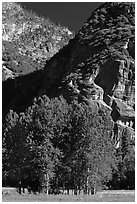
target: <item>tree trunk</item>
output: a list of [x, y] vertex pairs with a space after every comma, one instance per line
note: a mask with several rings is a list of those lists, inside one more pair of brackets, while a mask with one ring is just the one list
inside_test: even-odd
[[19, 183], [19, 194], [21, 194], [21, 180]]
[[65, 186], [63, 182], [63, 195], [65, 191]]
[[94, 194], [96, 194], [97, 186], [97, 181], [95, 181], [94, 190]]
[[94, 186], [94, 194], [96, 194], [96, 188]]
[[89, 183], [89, 167], [87, 170], [87, 175], [86, 188], [86, 193], [88, 196]]
[[49, 176], [47, 172], [46, 177], [47, 181], [46, 182], [46, 194], [49, 195]]
[[69, 196], [69, 189], [67, 189], [67, 193]]
[[21, 187], [19, 187], [19, 194], [21, 194]]
[[75, 187], [74, 191], [74, 195], [77, 195], [77, 188]]
[[74, 195], [74, 189], [72, 189], [72, 195]]
[[22, 184], [21, 179], [22, 181], [21, 177], [22, 179], [21, 174], [20, 168], [18, 169], [19, 173], [18, 171], [19, 175], [19, 181], [18, 185], [19, 189], [19, 194], [21, 194], [21, 186]]
[[57, 194], [59, 194], [59, 188], [58, 181], [58, 177], [56, 180], [56, 186]]
[[86, 184], [84, 184], [83, 189], [83, 193], [85, 196], [86, 192]]
[[80, 187], [79, 186], [78, 193], [80, 196], [81, 191]]
[[23, 193], [25, 193], [25, 188], [23, 186]]

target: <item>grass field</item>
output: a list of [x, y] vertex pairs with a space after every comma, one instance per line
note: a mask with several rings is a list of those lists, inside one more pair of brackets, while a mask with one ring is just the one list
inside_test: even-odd
[[34, 194], [24, 194], [20, 195], [16, 193], [8, 193], [3, 195], [2, 200], [4, 202], [135, 202], [135, 191], [129, 191], [122, 190], [118, 191], [105, 191], [99, 192], [95, 195], [85, 196], [87, 195], [77, 195], [79, 196], [73, 195], [48, 195], [48, 196], [44, 194], [32, 195]]

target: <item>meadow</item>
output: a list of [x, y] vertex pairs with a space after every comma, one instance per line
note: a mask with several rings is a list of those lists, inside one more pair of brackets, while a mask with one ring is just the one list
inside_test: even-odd
[[18, 193], [13, 193], [7, 192], [9, 193], [4, 193], [2, 199], [3, 202], [135, 202], [135, 191], [119, 190], [110, 190], [108, 191], [104, 191], [96, 193], [98, 194], [92, 195], [60, 195], [52, 195], [38, 194], [37, 195], [31, 194], [23, 194], [19, 195]]

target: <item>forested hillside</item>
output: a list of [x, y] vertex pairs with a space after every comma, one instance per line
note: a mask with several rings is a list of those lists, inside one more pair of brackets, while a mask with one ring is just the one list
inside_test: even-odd
[[2, 37], [3, 43], [2, 42], [3, 48], [3, 80], [13, 77], [13, 78], [19, 75], [26, 74], [37, 70], [42, 69], [46, 61], [48, 60], [64, 46], [68, 43], [69, 39], [73, 38], [74, 34], [66, 28], [56, 24], [50, 21], [50, 19], [45, 19], [44, 17], [36, 15], [34, 12], [25, 10], [19, 3], [15, 3], [13, 2], [9, 3], [3, 2], [2, 7], [2, 23], [3, 33]]

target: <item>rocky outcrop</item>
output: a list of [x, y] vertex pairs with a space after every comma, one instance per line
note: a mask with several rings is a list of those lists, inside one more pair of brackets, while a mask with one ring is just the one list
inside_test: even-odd
[[[53, 92], [56, 93], [60, 90], [66, 98], [76, 99], [80, 102], [84, 101], [86, 104], [92, 105], [93, 100], [103, 101], [105, 105], [111, 108], [112, 112], [111, 114], [114, 122], [130, 124], [130, 126], [134, 127], [134, 123], [135, 113], [133, 108], [135, 105], [135, 71], [134, 48], [134, 3], [106, 3], [94, 12], [82, 28], [79, 33], [72, 46], [68, 50], [67, 58], [65, 54], [59, 58], [55, 56], [51, 63], [56, 62], [59, 66], [52, 67], [49, 62], [47, 72], [48, 80], [45, 77], [45, 81], [47, 81], [50, 92], [54, 86]], [[49, 80], [51, 72], [52, 74], [57, 76], [55, 80]], [[63, 80], [59, 76], [59, 72], [63, 69], [64, 71]], [[57, 84], [60, 80], [59, 89], [52, 84]], [[64, 59], [64, 63], [61, 70], [60, 62]], [[51, 81], [52, 86], [49, 85]]]
[[111, 61], [111, 60], [104, 64], [104, 66], [102, 70], [99, 74], [96, 79], [96, 83], [97, 83], [105, 90], [104, 97], [104, 101], [109, 105], [111, 105], [111, 99], [110, 101], [111, 96], [113, 96], [122, 100], [126, 103], [130, 105], [130, 106], [134, 106], [135, 100], [135, 68], [134, 61], [131, 61], [129, 60], [130, 65], [127, 67], [125, 65], [125, 61], [123, 60], [118, 59], [115, 61]]
[[[121, 100], [116, 98], [113, 98], [112, 107], [114, 116], [113, 117], [114, 121], [117, 121], [119, 118], [120, 117], [123, 118], [130, 118], [128, 119], [132, 118], [131, 119], [135, 117], [135, 113], [133, 108], [125, 103]], [[118, 117], [115, 116], [115, 112], [117, 112], [119, 115], [120, 116]]]
[[4, 61], [2, 61], [2, 78], [3, 80], [7, 80], [8, 78], [12, 78], [12, 80], [15, 76], [15, 73], [14, 73], [4, 65]]
[[[80, 31], [78, 35], [73, 42], [60, 53], [53, 58], [50, 62], [46, 68], [45, 73], [46, 76], [45, 79], [47, 82], [49, 89], [51, 89], [50, 85], [56, 84], [60, 81], [60, 88], [67, 84], [71, 82], [78, 89], [80, 83], [86, 81], [92, 81], [99, 86], [104, 90], [103, 99], [107, 104], [107, 97], [114, 96], [121, 99], [130, 105], [134, 107], [135, 71], [134, 58], [130, 55], [131, 51], [131, 45], [129, 53], [129, 45], [132, 41], [133, 44], [134, 32], [134, 26], [132, 21], [131, 23], [131, 15], [133, 21], [134, 15], [133, 11], [134, 9], [134, 4], [130, 3], [106, 3], [94, 12], [92, 15], [84, 25]], [[94, 20], [99, 18], [102, 24]], [[115, 17], [113, 16], [116, 9], [120, 12], [116, 12]], [[64, 73], [62, 78], [61, 72], [65, 72]], [[110, 29], [109, 24], [113, 27]], [[119, 22], [120, 18], [122, 20]], [[128, 10], [128, 13], [125, 12]]]
[[[135, 26], [134, 20], [135, 14], [135, 7], [134, 3], [126, 2], [110, 2], [102, 5], [97, 9], [95, 11], [83, 26], [76, 37], [70, 41], [68, 45], [66, 46], [55, 55], [52, 58], [46, 65], [39, 76], [35, 75], [34, 80], [31, 85], [35, 90], [33, 97], [39, 96], [45, 94], [51, 97], [62, 95], [70, 102], [76, 100], [80, 103], [84, 102], [91, 106], [98, 107], [107, 108], [110, 112], [115, 123], [120, 129], [120, 121], [123, 128], [129, 126], [134, 130], [134, 123], [135, 115], [134, 111], [135, 101], [135, 60], [134, 56]], [[20, 93], [14, 102], [16, 105], [18, 100], [22, 101], [22, 96]], [[22, 78], [19, 82], [23, 83], [26, 78]], [[28, 90], [30, 89], [25, 87], [25, 91]], [[20, 89], [24, 89], [22, 84]], [[35, 87], [37, 83], [39, 86]], [[119, 137], [116, 132], [117, 137]]]

